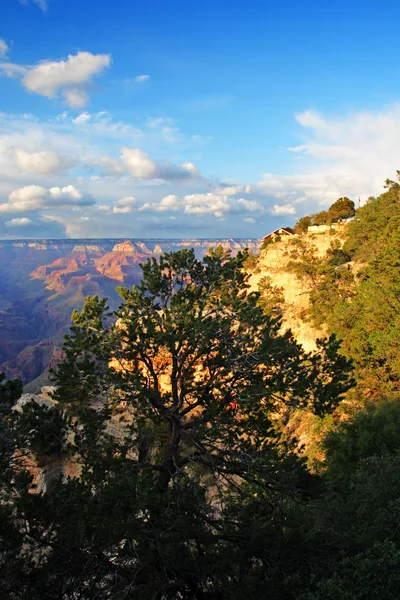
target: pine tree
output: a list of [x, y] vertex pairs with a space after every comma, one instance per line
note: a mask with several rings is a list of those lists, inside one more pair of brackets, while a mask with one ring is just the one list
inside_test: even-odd
[[[13, 506], [4, 519], [20, 532], [24, 562], [18, 585], [7, 589], [9, 599], [24, 597], [29, 589], [29, 598], [122, 598], [149, 599], [289, 598], [297, 570], [301, 570], [303, 542], [298, 540], [294, 559], [288, 518], [310, 484], [310, 476], [294, 453], [280, 444], [276, 426], [289, 406], [324, 414], [333, 408], [349, 386], [349, 364], [338, 356], [336, 341], [321, 342], [318, 354], [306, 354], [289, 333], [281, 333], [280, 317], [265, 314], [259, 305], [259, 294], [249, 291], [248, 278], [242, 267], [246, 254], [232, 258], [219, 247], [200, 261], [187, 249], [147, 261], [140, 286], [120, 290], [123, 301], [119, 309], [111, 315], [105, 299], [89, 298], [80, 314], [73, 313], [74, 326], [64, 345], [65, 358], [57, 373], [58, 420], [64, 455], [80, 476], [59, 478], [43, 495], [30, 494], [26, 479], [13, 494]], [[41, 455], [43, 438], [29, 432], [29, 451]]]

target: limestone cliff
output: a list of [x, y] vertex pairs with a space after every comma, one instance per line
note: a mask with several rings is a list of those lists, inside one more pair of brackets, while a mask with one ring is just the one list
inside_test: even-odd
[[290, 263], [296, 250], [296, 245], [299, 240], [318, 257], [322, 258], [335, 240], [342, 244], [345, 234], [345, 227], [339, 230], [328, 232], [305, 234], [300, 236], [294, 235], [286, 237], [269, 245], [260, 251], [256, 267], [250, 281], [252, 290], [257, 290], [262, 279], [266, 277], [270, 277], [271, 285], [281, 289], [283, 297], [283, 330], [290, 329], [306, 351], [312, 351], [316, 349], [316, 340], [326, 335], [326, 331], [316, 329], [307, 318], [310, 303], [309, 296], [309, 289], [306, 283], [299, 280], [294, 272], [290, 268]]
[[[290, 329], [296, 339], [308, 353], [316, 350], [316, 339], [326, 337], [327, 333], [324, 329], [317, 329], [308, 316], [310, 305], [310, 287], [306, 279], [301, 279], [297, 276], [290, 263], [296, 260], [299, 254], [299, 246], [304, 255], [311, 255], [317, 258], [324, 258], [332, 243], [342, 246], [346, 237], [346, 226], [331, 231], [287, 236], [279, 241], [273, 242], [260, 251], [256, 265], [252, 266], [250, 283], [253, 290], [258, 290], [259, 286], [262, 295], [262, 280], [267, 277], [272, 287], [280, 289], [282, 300], [280, 308], [282, 315], [282, 331]], [[299, 454], [306, 457], [310, 468], [320, 468], [320, 463], [324, 458], [324, 453], [320, 444], [330, 425], [330, 421], [319, 418], [310, 412], [299, 410], [291, 410], [281, 416], [284, 424], [282, 431], [285, 438], [293, 440]], [[333, 419], [341, 419], [340, 415], [335, 412]]]

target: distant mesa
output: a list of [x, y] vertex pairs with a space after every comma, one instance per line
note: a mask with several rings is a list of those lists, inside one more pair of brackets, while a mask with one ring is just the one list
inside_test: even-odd
[[127, 254], [134, 254], [138, 253], [133, 243], [129, 241], [126, 241], [118, 243], [113, 247], [112, 252], [117, 252]]
[[[143, 254], [146, 254], [151, 255], [155, 253], [155, 249], [153, 252], [146, 246], [144, 242], [136, 242], [136, 245]], [[160, 253], [162, 253], [162, 251], [160, 247], [158, 246], [156, 247], [160, 248]]]
[[171, 252], [183, 248], [193, 248], [198, 259], [203, 257], [210, 249], [221, 245], [235, 254], [245, 248], [258, 249], [261, 240], [249, 239], [188, 239], [184, 240], [142, 239], [87, 239], [77, 239], [1, 240], [0, 245], [0, 324], [2, 331], [0, 342], [0, 369], [10, 378], [21, 377], [29, 392], [36, 393], [48, 379], [48, 368], [57, 366], [63, 334], [69, 330], [72, 309], [80, 310], [86, 296], [95, 294], [107, 298], [112, 311], [120, 305], [120, 298], [116, 290], [117, 285], [129, 287], [139, 284], [142, 274], [140, 265], [153, 256], [158, 258], [165, 252]]
[[73, 253], [84, 253], [93, 256], [101, 256], [106, 251], [101, 246], [95, 245], [75, 245], [73, 249], [72, 250]]

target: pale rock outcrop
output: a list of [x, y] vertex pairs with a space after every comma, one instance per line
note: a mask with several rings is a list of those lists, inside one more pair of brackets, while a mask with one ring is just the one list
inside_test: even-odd
[[[322, 329], [316, 329], [306, 318], [310, 307], [309, 292], [305, 284], [300, 281], [290, 270], [288, 264], [292, 260], [291, 252], [294, 248], [295, 241], [299, 236], [294, 235], [280, 240], [271, 244], [261, 251], [259, 256], [256, 273], [252, 274], [250, 281], [251, 289], [256, 291], [263, 277], [270, 277], [272, 286], [282, 288], [284, 302], [282, 320], [282, 327], [283, 331], [290, 329], [297, 340], [307, 352], [316, 350], [316, 340], [326, 336], [326, 332]], [[314, 247], [316, 256], [321, 257], [325, 256], [326, 252], [330, 247], [332, 240], [342, 240], [343, 227], [340, 232], [325, 232], [317, 234], [306, 234], [301, 236], [301, 240], [310, 247]]]

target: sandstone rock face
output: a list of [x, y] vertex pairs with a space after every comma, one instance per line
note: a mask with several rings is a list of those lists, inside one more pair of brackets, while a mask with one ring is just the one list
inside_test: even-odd
[[96, 271], [108, 278], [116, 281], [122, 283], [129, 280], [135, 275], [139, 278], [139, 264], [146, 260], [146, 255], [138, 253], [135, 248], [133, 251], [126, 252], [124, 251], [116, 251], [114, 248], [113, 251], [94, 261]]
[[114, 252], [124, 254], [136, 254], [137, 251], [134, 244], [132, 242], [128, 241], [124, 241], [115, 245], [112, 250], [112, 252]]
[[151, 255], [156, 253], [156, 251], [155, 249], [152, 251], [148, 248], [144, 242], [136, 242], [136, 246], [140, 251], [142, 254]]
[[[18, 459], [22, 467], [26, 469], [31, 474], [33, 478], [31, 490], [34, 493], [41, 493], [47, 490], [53, 480], [64, 474], [64, 464], [65, 460], [60, 456], [47, 456], [37, 459], [31, 454], [19, 455], [19, 450], [17, 449], [14, 454]], [[26, 404], [33, 402], [40, 406], [44, 406], [50, 408], [56, 404], [48, 395], [49, 389], [43, 395], [27, 394], [23, 394], [14, 407], [13, 410], [21, 412]]]
[[101, 246], [95, 245], [75, 245], [72, 251], [74, 253], [82, 253], [90, 255], [100, 256], [106, 251]]
[[[82, 466], [81, 457], [72, 455], [62, 452], [58, 454], [51, 454], [44, 456], [36, 457], [31, 453], [22, 453], [16, 448], [15, 456], [22, 468], [26, 469], [32, 475], [33, 479], [31, 489], [31, 493], [42, 493], [49, 489], [54, 481], [59, 478], [75, 478], [80, 477]], [[52, 386], [44, 386], [39, 394], [23, 394], [14, 407], [13, 410], [21, 412], [27, 404], [33, 402], [38, 405], [50, 408], [57, 406], [57, 402], [52, 399], [51, 395], [56, 389]], [[112, 436], [118, 441], [122, 443], [127, 432], [126, 423], [131, 420], [131, 416], [122, 405], [119, 409], [116, 409], [111, 419], [107, 422], [106, 433]], [[93, 408], [102, 408], [102, 402], [100, 399]], [[67, 442], [73, 442], [73, 439], [67, 436]], [[122, 416], [126, 420], [120, 420]]]
[[[288, 268], [288, 264], [292, 259], [290, 255], [294, 240], [298, 236], [290, 236], [268, 246], [265, 250], [261, 251], [258, 263], [259, 271], [251, 276], [251, 286], [253, 290], [257, 290], [261, 279], [266, 276], [271, 277], [271, 284], [276, 287], [282, 288], [284, 298], [282, 330], [290, 329], [306, 351], [312, 351], [316, 349], [316, 339], [326, 336], [325, 330], [318, 330], [305, 320], [310, 304], [308, 290]], [[301, 239], [310, 247], [315, 247], [317, 256], [323, 257], [334, 239], [341, 241], [343, 232], [332, 234], [328, 233], [303, 235]]]
[[35, 395], [37, 394], [23, 394], [16, 404], [12, 409], [20, 412], [26, 404], [31, 403], [29, 402], [34, 402], [40, 406], [45, 406], [49, 408], [55, 405], [55, 401], [50, 398], [49, 391], [55, 389], [50, 387], [52, 386], [48, 386], [43, 394]]

